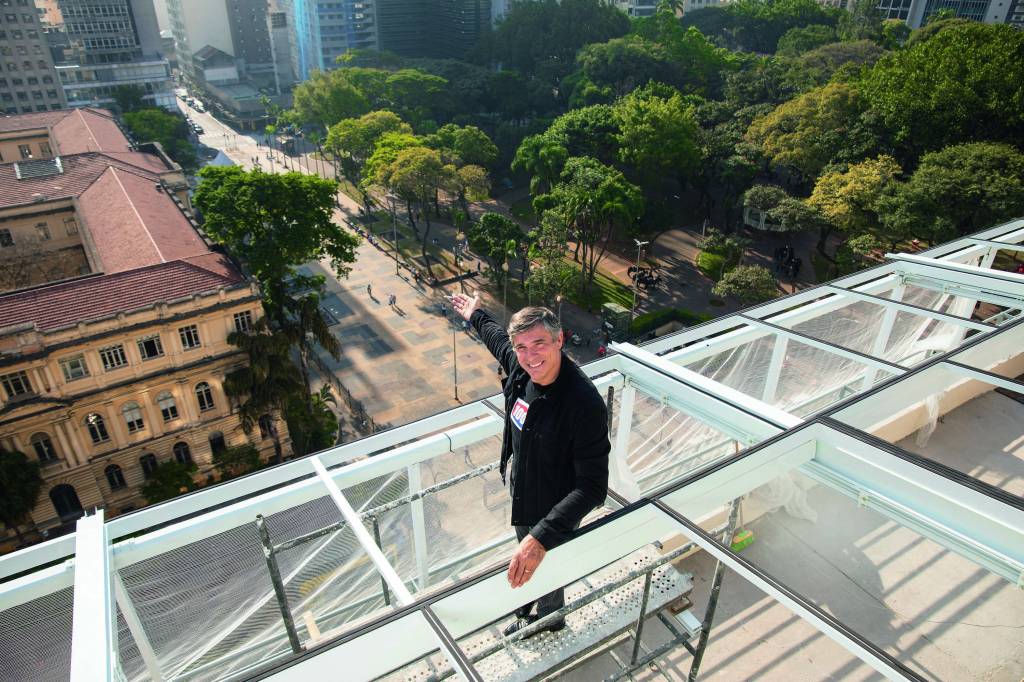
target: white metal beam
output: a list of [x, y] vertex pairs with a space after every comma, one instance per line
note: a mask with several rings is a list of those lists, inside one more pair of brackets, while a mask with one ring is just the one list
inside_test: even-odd
[[[418, 576], [418, 591], [426, 590], [430, 584], [429, 563], [427, 557], [426, 525], [425, 520], [423, 499], [419, 498], [410, 502], [409, 509], [413, 531], [412, 535], [414, 555], [416, 561]], [[419, 493], [422, 489], [421, 478], [421, 464], [417, 463], [407, 466], [407, 474], [408, 486], [410, 495]]]
[[95, 514], [83, 517], [77, 522], [76, 535], [75, 571], [70, 682], [95, 682], [99, 680], [114, 681], [117, 677], [117, 632], [114, 622], [114, 603], [112, 591], [109, 549], [103, 510], [98, 510]]
[[641, 492], [635, 476], [628, 466], [629, 444], [631, 435], [636, 389], [633, 385], [627, 383], [622, 390], [619, 404], [618, 417], [618, 426], [615, 436], [615, 442], [610, 461], [609, 486], [632, 502], [641, 497]]
[[943, 362], [940, 366], [961, 375], [966, 378], [976, 380], [996, 386], [1012, 392], [1024, 394], [1024, 384], [1004, 378], [985, 373], [963, 365]]
[[1020, 252], [1024, 252], [1024, 244], [1018, 243], [1009, 243], [971, 238], [967, 240], [973, 244], [981, 246], [986, 246], [993, 249]]
[[364, 526], [363, 521], [344, 496], [318, 456], [314, 456], [310, 460], [311, 465], [350, 528], [379, 573], [386, 582], [400, 604], [404, 606], [413, 603], [414, 599], [395, 570]]
[[1004, 293], [1019, 298], [1024, 297], [1024, 275], [995, 270], [944, 260], [940, 261], [920, 256], [904, 254], [887, 254], [887, 257], [900, 261], [900, 270], [907, 273], [916, 274], [958, 283], [996, 293]]
[[896, 298], [890, 299], [879, 297], [855, 290], [847, 289], [826, 285], [825, 288], [842, 296], [880, 305], [890, 309], [894, 309], [952, 324], [985, 332], [995, 330], [997, 326], [957, 316], [904, 303]]
[[112, 576], [115, 600], [142, 658], [151, 682], [162, 682], [164, 677], [152, 645], [124, 584], [119, 572], [114, 570]]

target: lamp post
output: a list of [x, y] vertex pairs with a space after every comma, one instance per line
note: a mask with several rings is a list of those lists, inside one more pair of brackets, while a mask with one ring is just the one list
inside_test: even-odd
[[562, 294], [556, 295], [557, 309], [558, 321], [561, 328], [562, 322], [562, 304], [563, 298]]
[[453, 369], [454, 398], [456, 402], [459, 402], [457, 370], [457, 338], [458, 324], [453, 324], [452, 327]]
[[462, 242], [465, 238], [464, 234], [461, 230], [457, 232], [455, 237], [456, 241], [453, 251], [458, 272], [458, 276], [461, 292], [465, 294], [465, 286], [462, 277], [461, 256], [462, 246]]
[[385, 196], [388, 200], [392, 219], [393, 229], [393, 241], [396, 275], [399, 275], [399, 259], [398, 250], [397, 227], [396, 215], [395, 198], [393, 194], [389, 193]]
[[506, 255], [506, 260], [502, 263], [501, 268], [503, 272], [504, 286], [503, 304], [504, 326], [508, 327], [508, 320], [507, 297], [508, 283], [510, 267]]
[[635, 314], [639, 277], [639, 263], [641, 256], [642, 247], [650, 243], [647, 241], [641, 241], [637, 239], [633, 239], [637, 246], [637, 251], [636, 268], [634, 280], [634, 285], [633, 300], [631, 314], [631, 321], [635, 318]]

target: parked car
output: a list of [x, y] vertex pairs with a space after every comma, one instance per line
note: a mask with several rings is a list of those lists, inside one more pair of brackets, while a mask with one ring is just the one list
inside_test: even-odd
[[198, 125], [194, 125], [193, 130], [197, 135], [204, 134], [204, 130], [202, 126]]

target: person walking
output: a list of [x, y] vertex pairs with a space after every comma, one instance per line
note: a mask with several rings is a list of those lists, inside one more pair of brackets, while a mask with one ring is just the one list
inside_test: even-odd
[[[593, 383], [563, 351], [564, 337], [556, 314], [544, 307], [526, 307], [511, 316], [506, 331], [480, 306], [479, 293], [471, 297], [461, 293], [451, 296], [453, 309], [472, 325], [508, 377], [503, 383], [505, 419], [499, 470], [504, 484], [507, 478], [512, 501], [511, 522], [520, 543], [510, 563], [506, 578], [514, 589], [526, 584], [540, 567], [547, 552], [571, 539], [587, 513], [604, 502], [608, 486], [610, 445], [607, 426], [607, 407]], [[515, 610], [516, 619], [502, 631], [507, 637], [564, 606], [564, 589], [557, 589]], [[558, 619], [539, 631], [558, 631], [565, 627], [564, 619]]]
[[366, 286], [366, 290], [368, 295], [372, 298], [373, 296], [372, 289], [372, 285], [373, 284], [369, 283]]

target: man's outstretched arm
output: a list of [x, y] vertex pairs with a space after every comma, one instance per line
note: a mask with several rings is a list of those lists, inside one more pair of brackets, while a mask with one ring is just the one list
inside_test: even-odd
[[518, 366], [518, 362], [506, 331], [485, 311], [480, 306], [479, 293], [475, 293], [472, 297], [458, 292], [450, 298], [455, 311], [472, 324], [490, 352], [501, 365], [508, 375]]

